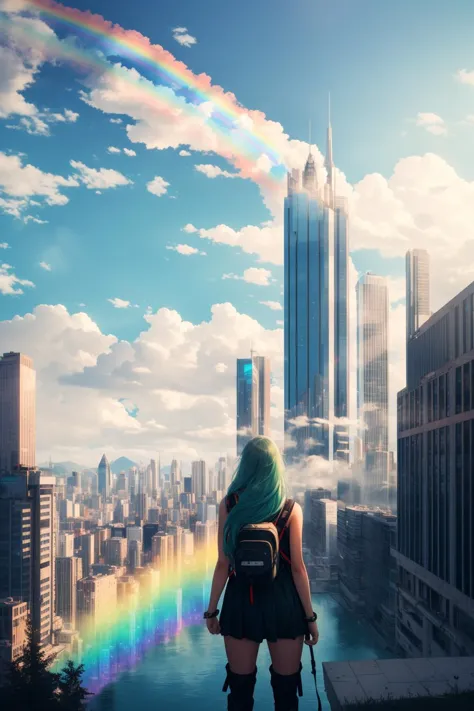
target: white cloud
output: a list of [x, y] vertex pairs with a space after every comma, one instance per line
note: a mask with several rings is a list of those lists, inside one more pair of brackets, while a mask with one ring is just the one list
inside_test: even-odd
[[18, 277], [11, 271], [14, 268], [8, 264], [0, 264], [0, 293], [4, 295], [16, 295], [23, 294], [22, 286], [29, 287], [35, 287], [34, 283], [28, 280], [22, 279]]
[[170, 184], [161, 177], [157, 175], [153, 180], [147, 183], [147, 190], [151, 193], [159, 197], [160, 197], [167, 193], [167, 190]]
[[191, 155], [191, 152], [187, 150], [183, 149], [179, 151], [179, 155], [182, 157], [186, 157]]
[[190, 47], [197, 43], [197, 39], [189, 34], [187, 28], [183, 27], [177, 27], [173, 29], [173, 38], [181, 45], [186, 47]]
[[263, 261], [275, 264], [283, 264], [283, 227], [278, 223], [268, 222], [260, 226], [249, 225], [237, 230], [224, 224], [221, 224], [209, 229], [197, 228], [190, 224], [183, 227], [183, 231], [190, 233], [198, 233], [201, 238], [217, 243], [240, 248], [243, 252], [256, 255]]
[[125, 147], [123, 150], [124, 154], [130, 157], [135, 157], [137, 154], [135, 150]]
[[263, 268], [258, 268], [252, 267], [245, 270], [242, 276], [232, 274], [224, 274], [221, 279], [231, 279], [242, 280], [255, 285], [264, 286], [270, 286], [271, 271]]
[[174, 246], [168, 245], [166, 249], [175, 251], [184, 256], [196, 255], [198, 254], [202, 256], [206, 256], [206, 252], [201, 251], [187, 244], [178, 244]]
[[115, 298], [109, 298], [108, 301], [115, 307], [113, 308], [122, 309], [130, 308], [132, 305], [130, 301], [121, 299], [117, 297], [113, 297]]
[[280, 302], [274, 301], [260, 301], [260, 304], [267, 306], [270, 309], [276, 311], [282, 311], [283, 307]]
[[120, 124], [122, 123], [122, 119], [120, 118], [111, 118], [109, 119], [110, 123], [116, 124]]
[[223, 170], [219, 167], [215, 165], [209, 164], [199, 164], [194, 166], [195, 170], [203, 174], [207, 177], [211, 179], [218, 177], [233, 178], [240, 177], [239, 173], [232, 173], [228, 171]]
[[474, 70], [470, 70], [462, 69], [457, 72], [456, 76], [459, 80], [462, 83], [474, 86]]
[[434, 135], [445, 135], [447, 132], [447, 128], [443, 119], [437, 114], [427, 112], [429, 113], [418, 113], [416, 120], [416, 125], [425, 129]]
[[39, 266], [43, 269], [47, 271], [51, 271], [52, 269], [51, 265], [48, 263], [44, 261], [43, 261], [39, 263]]
[[6, 242], [2, 242], [4, 243], [0, 243], [0, 249], [7, 249], [9, 248], [9, 244]]
[[117, 170], [102, 168], [98, 169], [90, 168], [80, 161], [71, 160], [70, 164], [77, 172], [74, 177], [89, 189], [102, 190], [132, 184], [132, 181], [127, 178]]
[[[48, 220], [43, 220], [34, 216], [30, 215], [27, 215], [23, 218], [23, 222], [26, 224], [30, 222], [32, 222], [36, 224], [48, 224]], [[30, 201], [30, 205], [31, 205], [33, 201]]]
[[108, 153], [114, 154], [118, 154], [121, 153], [121, 149], [114, 146], [109, 146], [107, 149]]

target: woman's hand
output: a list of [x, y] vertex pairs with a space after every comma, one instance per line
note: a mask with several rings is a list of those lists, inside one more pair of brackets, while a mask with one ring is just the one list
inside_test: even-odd
[[308, 623], [308, 634], [305, 638], [305, 644], [312, 646], [316, 645], [318, 641], [319, 637], [319, 633], [318, 626], [316, 621]]
[[220, 626], [219, 622], [218, 617], [212, 617], [214, 618], [209, 618], [206, 620], [207, 628], [210, 634], [217, 635], [215, 634], [220, 634]]

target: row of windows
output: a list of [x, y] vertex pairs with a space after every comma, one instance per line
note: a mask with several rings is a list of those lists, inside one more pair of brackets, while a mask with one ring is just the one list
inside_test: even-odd
[[[474, 410], [474, 359], [460, 366], [454, 371], [450, 371], [432, 379], [423, 385], [410, 392], [406, 392], [398, 398], [398, 431], [402, 431], [421, 426], [426, 423], [438, 421], [453, 415]], [[452, 400], [452, 390], [454, 390], [454, 404]], [[451, 384], [451, 377], [454, 377], [454, 383]]]

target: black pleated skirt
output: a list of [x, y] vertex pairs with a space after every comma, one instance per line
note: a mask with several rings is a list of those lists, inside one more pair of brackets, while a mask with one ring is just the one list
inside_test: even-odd
[[220, 619], [221, 634], [239, 639], [245, 638], [260, 643], [264, 640], [275, 642], [279, 639], [293, 639], [306, 634], [308, 630], [303, 607], [294, 583], [290, 566], [282, 564], [274, 581], [265, 587], [253, 586], [253, 604], [251, 598], [249, 584], [245, 581], [239, 581], [236, 576], [231, 576], [226, 587]]

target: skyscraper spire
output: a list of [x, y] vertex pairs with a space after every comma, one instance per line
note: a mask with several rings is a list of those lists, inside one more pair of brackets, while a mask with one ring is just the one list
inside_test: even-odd
[[317, 191], [317, 183], [316, 168], [313, 156], [311, 150], [311, 119], [309, 122], [309, 151], [307, 161], [303, 173], [303, 186], [310, 194], [315, 195]]
[[334, 195], [334, 165], [333, 161], [332, 138], [331, 113], [330, 100], [330, 93], [328, 96], [328, 116], [327, 139], [327, 147], [325, 161], [325, 166], [327, 173], [326, 183], [329, 188], [327, 192], [328, 201], [332, 203]]
[[311, 141], [311, 119], [309, 119], [309, 144], [308, 142], [309, 148], [309, 155], [311, 155], [311, 150], [312, 146]]

